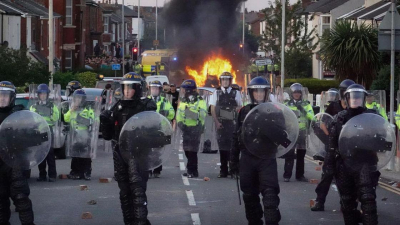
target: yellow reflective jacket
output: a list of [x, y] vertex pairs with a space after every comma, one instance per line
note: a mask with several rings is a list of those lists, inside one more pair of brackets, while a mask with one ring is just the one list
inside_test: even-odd
[[[40, 106], [36, 104], [35, 104], [30, 107], [30, 111], [35, 112], [42, 116], [45, 119], [49, 126], [54, 126], [54, 122], [60, 120], [60, 113], [57, 107], [55, 107], [53, 103], [49, 103], [50, 113], [40, 110]], [[42, 106], [45, 107], [47, 106]]]
[[[75, 111], [71, 112], [71, 110], [64, 114], [64, 121], [71, 124], [71, 128], [71, 129], [82, 130], [87, 130], [94, 123], [95, 117], [94, 111], [90, 108], [86, 108], [79, 112]], [[71, 123], [71, 119], [73, 122]]]
[[[157, 107], [157, 112], [164, 116], [169, 120], [170, 120], [171, 122], [175, 115], [175, 111], [171, 103], [162, 96], [161, 95], [158, 99], [157, 103], [156, 101]], [[149, 99], [152, 99], [152, 96], [148, 96]]]
[[197, 100], [193, 102], [187, 102], [181, 101], [178, 106], [177, 111], [176, 120], [178, 123], [181, 122], [185, 125], [189, 127], [198, 125], [199, 124], [203, 126], [204, 126], [205, 122], [205, 118], [207, 114], [208, 109], [206, 103], [201, 97], [197, 97]]

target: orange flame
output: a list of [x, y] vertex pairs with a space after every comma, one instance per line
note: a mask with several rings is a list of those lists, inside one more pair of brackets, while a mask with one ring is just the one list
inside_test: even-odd
[[186, 67], [186, 71], [196, 82], [197, 86], [201, 87], [205, 86], [206, 82], [208, 79], [212, 79], [210, 76], [217, 79], [218, 80], [220, 75], [224, 72], [229, 72], [231, 73], [233, 77], [233, 81], [231, 82], [235, 83], [236, 77], [236, 71], [233, 70], [231, 62], [227, 59], [223, 58], [221, 55], [213, 54], [209, 59], [205, 61], [201, 70], [199, 71], [193, 69], [188, 66]]

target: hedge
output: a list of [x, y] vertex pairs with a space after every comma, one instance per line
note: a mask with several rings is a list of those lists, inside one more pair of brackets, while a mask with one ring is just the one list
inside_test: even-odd
[[338, 88], [340, 82], [336, 80], [322, 80], [314, 78], [303, 78], [301, 79], [285, 79], [285, 87], [289, 87], [294, 83], [299, 83], [308, 88], [310, 94], [321, 94], [322, 91], [326, 91], [331, 88]]

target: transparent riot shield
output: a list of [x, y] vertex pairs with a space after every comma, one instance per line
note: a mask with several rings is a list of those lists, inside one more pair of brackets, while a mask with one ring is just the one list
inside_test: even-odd
[[38, 94], [38, 84], [29, 84], [29, 110], [37, 113], [43, 117], [48, 123], [50, 127], [52, 134], [52, 148], [60, 148], [63, 146], [65, 137], [62, 132], [61, 109], [61, 87], [58, 83], [48, 88], [50, 93], [45, 93], [41, 95]]
[[355, 171], [359, 171], [366, 166], [371, 171], [375, 171], [380, 169], [387, 165], [391, 158], [395, 155], [396, 147], [396, 139], [395, 132], [389, 122], [379, 115], [370, 113], [365, 113], [354, 117], [347, 122], [343, 127], [339, 137], [339, 150], [340, 156], [344, 159], [345, 165]]
[[[307, 87], [303, 87], [302, 90], [302, 97], [301, 95], [302, 101], [308, 101], [309, 92]], [[291, 87], [284, 87], [283, 92], [286, 92], [288, 95], [290, 100], [291, 99], [293, 98], [292, 95], [290, 88]]]
[[199, 93], [206, 102], [208, 110], [205, 120], [204, 132], [201, 134], [200, 145], [199, 149], [204, 153], [212, 153], [219, 149], [218, 146], [216, 130], [215, 125], [213, 118], [211, 114], [210, 104], [210, 100], [213, 93], [213, 89], [211, 88], [199, 88]]
[[335, 102], [333, 101], [338, 101], [340, 99], [339, 92], [337, 91], [328, 91], [330, 90], [321, 92], [320, 101], [320, 112], [325, 112], [330, 103]]
[[13, 168], [24, 170], [27, 170], [41, 163], [46, 158], [51, 146], [51, 131], [45, 119], [38, 114], [30, 111], [25, 110], [16, 112], [10, 115], [4, 120], [0, 126], [0, 158], [8, 165]]
[[325, 157], [326, 153], [326, 149], [328, 144], [329, 138], [329, 126], [333, 120], [333, 118], [331, 115], [324, 113], [318, 113], [310, 123], [309, 134], [307, 140], [307, 154], [317, 160], [323, 161]]
[[271, 103], [269, 102], [258, 105], [249, 112], [244, 121], [242, 126], [241, 135], [242, 140], [246, 147], [254, 156], [265, 159], [279, 157], [287, 153], [296, 143], [299, 132], [297, 118], [291, 109], [284, 105], [279, 103]]
[[163, 164], [169, 156], [172, 150], [171, 140], [173, 132], [171, 125], [168, 119], [156, 112], [145, 111], [137, 114], [131, 117], [124, 125], [121, 131], [119, 141], [121, 155], [127, 163], [133, 158], [141, 170], [147, 171], [148, 170], [152, 170]]
[[67, 119], [69, 116], [69, 122], [70, 126], [68, 136], [68, 150], [67, 155], [72, 157], [85, 158], [96, 158], [96, 154], [98, 145], [98, 141], [100, 120], [99, 120], [101, 104], [101, 97], [97, 97], [92, 101], [87, 101], [83, 99], [79, 100], [74, 96], [70, 104], [70, 109], [68, 113], [66, 113], [70, 115], [64, 115], [64, 119], [68, 122]]
[[367, 90], [368, 94], [366, 97], [366, 107], [371, 110], [375, 110], [376, 113], [379, 114], [387, 120], [388, 120], [386, 108], [386, 95], [385, 90], [371, 90], [373, 91], [368, 91]]

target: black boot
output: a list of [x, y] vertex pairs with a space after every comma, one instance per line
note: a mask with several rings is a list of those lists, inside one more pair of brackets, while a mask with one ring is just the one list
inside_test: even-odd
[[314, 205], [314, 206], [311, 207], [311, 211], [324, 211], [324, 203], [323, 203], [316, 201]]

